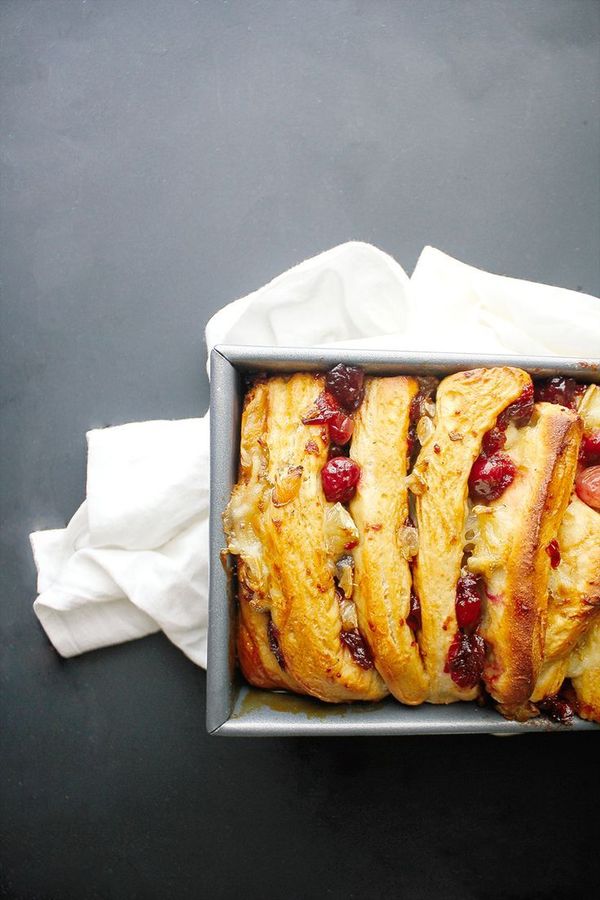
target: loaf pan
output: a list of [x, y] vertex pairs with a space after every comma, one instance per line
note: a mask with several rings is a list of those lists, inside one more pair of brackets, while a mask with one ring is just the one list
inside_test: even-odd
[[234, 639], [235, 603], [231, 590], [231, 561], [223, 553], [225, 541], [221, 519], [237, 477], [240, 423], [245, 375], [252, 372], [283, 373], [326, 370], [339, 362], [362, 367], [368, 375], [444, 375], [481, 366], [509, 365], [523, 368], [533, 376], [570, 375], [582, 381], [600, 383], [600, 359], [580, 360], [572, 358], [466, 355], [366, 350], [281, 348], [221, 345], [211, 352], [211, 422], [210, 573], [206, 727], [210, 733], [226, 736], [351, 736], [485, 733], [506, 734], [558, 731], [600, 731], [600, 726], [575, 718], [571, 726], [556, 724], [541, 716], [524, 723], [505, 720], [494, 709], [469, 703], [407, 707], [390, 698], [378, 703], [331, 704], [282, 692], [262, 691], [248, 685], [236, 669]]

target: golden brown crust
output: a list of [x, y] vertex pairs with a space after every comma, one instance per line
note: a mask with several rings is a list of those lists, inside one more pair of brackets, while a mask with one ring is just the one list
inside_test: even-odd
[[[294, 375], [290, 379], [274, 378], [269, 383], [270, 404], [266, 436], [269, 460], [267, 478], [274, 484], [285, 470], [302, 464], [303, 470], [298, 496], [282, 507], [265, 509], [267, 554], [276, 576], [276, 588], [272, 592], [272, 618], [280, 633], [280, 645], [289, 670], [307, 692], [329, 702], [380, 699], [387, 693], [385, 686], [374, 668], [366, 670], [357, 665], [340, 638], [342, 623], [333, 577], [333, 561], [327, 550], [324, 516], [328, 505], [323, 494], [320, 472], [327, 459], [328, 440], [319, 427], [303, 425], [300, 416], [311, 408], [317, 395], [323, 389], [323, 379], [305, 375]], [[319, 445], [319, 452], [308, 452], [305, 445], [312, 440]]]
[[238, 563], [238, 578], [239, 582], [237, 644], [238, 658], [242, 672], [251, 684], [266, 689], [280, 689], [303, 693], [302, 689], [298, 682], [286, 671], [273, 653], [269, 636], [270, 613], [256, 608], [253, 592], [248, 590], [244, 575], [244, 563], [241, 559]]
[[567, 675], [569, 659], [569, 654], [550, 659], [544, 658], [530, 699], [533, 702], [538, 702], [546, 698], [556, 695], [560, 690]]
[[[486, 642], [485, 686], [506, 716], [523, 719], [537, 713], [533, 703], [557, 693], [570, 676], [582, 717], [600, 721], [600, 514], [583, 503], [572, 491], [582, 429], [600, 426], [600, 389], [590, 386], [579, 409], [585, 423], [573, 411], [547, 403], [536, 404], [529, 426], [507, 428], [505, 451], [516, 465], [517, 475], [498, 500], [474, 506], [468, 498], [468, 478], [485, 436], [500, 414], [532, 382], [523, 370], [499, 367], [463, 372], [445, 379], [439, 386], [433, 422], [419, 434], [423, 443], [413, 474], [406, 478], [410, 403], [419, 388], [415, 379], [406, 377], [366, 378], [364, 403], [357, 411], [350, 455], [361, 467], [361, 480], [348, 510], [325, 501], [320, 476], [328, 457], [329, 434], [325, 426], [303, 424], [301, 420], [325, 385], [322, 376], [304, 374], [260, 380], [248, 392], [243, 409], [239, 477], [223, 520], [230, 553], [237, 557], [238, 605], [236, 640], [240, 667], [248, 682], [259, 687], [307, 693], [329, 702], [381, 699], [390, 690], [401, 703], [446, 703], [474, 698], [481, 688], [460, 689], [444, 671], [451, 642], [458, 630], [454, 601], [461, 566], [482, 577], [486, 589], [480, 631]], [[413, 566], [424, 626], [415, 635], [409, 625], [411, 569], [405, 526], [409, 510], [407, 484], [413, 493], [419, 537]], [[374, 658], [375, 668], [361, 668], [340, 634], [357, 626]], [[558, 536], [561, 564], [551, 570], [548, 544]], [[354, 558], [353, 578], [349, 576], [347, 556], [351, 545]]]
[[[260, 414], [247, 415], [241, 426], [248, 428], [254, 450], [243, 463], [240, 480], [233, 493], [225, 520], [230, 552], [239, 554], [250, 571], [249, 585], [261, 610], [269, 612], [278, 634], [279, 647], [285, 664], [285, 674], [304, 691], [329, 702], [380, 699], [388, 692], [376, 670], [360, 668], [341, 639], [342, 622], [333, 576], [335, 563], [326, 547], [325, 512], [331, 505], [325, 501], [321, 484], [320, 471], [327, 459], [328, 437], [324, 428], [302, 424], [301, 418], [312, 406], [324, 383], [321, 377], [299, 374], [286, 378], [272, 378], [256, 387], [248, 403], [260, 406]], [[239, 540], [243, 522], [247, 540]], [[256, 474], [247, 479], [248, 470]]]
[[414, 570], [415, 586], [421, 603], [423, 624], [420, 639], [429, 681], [428, 702], [446, 703], [476, 698], [478, 687], [467, 689], [459, 688], [444, 670], [450, 645], [457, 631], [455, 608], [456, 588], [463, 558], [464, 530], [467, 514], [468, 477], [473, 463], [479, 454], [483, 435], [493, 427], [499, 414], [520, 396], [524, 388], [532, 383], [529, 377], [523, 370], [507, 367], [499, 367], [458, 373], [443, 380], [438, 388], [436, 406], [436, 429], [422, 449], [408, 484], [416, 496], [416, 507], [419, 533], [419, 549]]
[[488, 693], [503, 706], [505, 714], [525, 703], [530, 696], [541, 666], [544, 643], [550, 562], [547, 547], [556, 535], [572, 489], [582, 428], [581, 421], [574, 412], [553, 404], [543, 403], [536, 405], [530, 424], [513, 432], [506, 450], [518, 467], [515, 479], [498, 500], [492, 502], [479, 518], [479, 536], [468, 564], [471, 571], [484, 577], [488, 596], [481, 627], [488, 651], [484, 673], [484, 679]]
[[415, 379], [400, 377], [367, 379], [364, 400], [356, 416], [350, 455], [361, 467], [361, 478], [350, 511], [362, 537], [354, 553], [355, 565], [355, 587], [353, 596], [357, 606], [359, 624], [373, 651], [376, 666], [390, 690], [399, 701], [409, 704], [419, 704], [426, 698], [427, 681], [417, 641], [407, 622], [410, 610], [411, 575], [407, 552], [402, 546], [403, 530], [408, 514], [408, 501], [406, 484], [407, 454], [410, 402], [419, 390]]
[[264, 560], [263, 543], [263, 519], [261, 510], [264, 506], [264, 477], [267, 463], [266, 450], [263, 438], [267, 423], [268, 403], [268, 391], [264, 383], [258, 383], [247, 393], [242, 414], [239, 481], [234, 489], [231, 502], [224, 516], [224, 526], [228, 535], [230, 552], [237, 554], [238, 612], [236, 644], [241, 671], [250, 683], [260, 688], [285, 689], [301, 692], [302, 688], [281, 666], [271, 649], [268, 636], [271, 574]]

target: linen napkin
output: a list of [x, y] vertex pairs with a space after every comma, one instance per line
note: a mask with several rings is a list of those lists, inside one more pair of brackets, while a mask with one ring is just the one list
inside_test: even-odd
[[[200, 419], [132, 423], [88, 432], [87, 498], [64, 529], [34, 532], [30, 537], [38, 575], [38, 595], [33, 607], [52, 644], [66, 658], [96, 648], [137, 638], [160, 630], [194, 662], [205, 667], [208, 587], [208, 522], [209, 414]], [[411, 279], [391, 256], [366, 243], [348, 242], [301, 263], [258, 290], [222, 308], [205, 328], [208, 351], [217, 343], [254, 344], [272, 346], [355, 346], [402, 350], [510, 353], [588, 357], [600, 354], [600, 300], [568, 290], [495, 275], [468, 266], [431, 247], [424, 248]]]

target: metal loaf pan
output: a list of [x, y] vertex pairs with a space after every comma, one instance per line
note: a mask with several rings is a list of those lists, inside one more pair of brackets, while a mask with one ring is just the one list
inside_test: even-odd
[[222, 564], [221, 555], [225, 542], [222, 526], [222, 515], [237, 477], [241, 404], [243, 399], [243, 374], [249, 372], [288, 373], [300, 371], [324, 371], [339, 362], [361, 366], [369, 374], [443, 375], [480, 366], [511, 365], [525, 369], [533, 376], [571, 375], [583, 381], [600, 383], [600, 359], [580, 360], [569, 358], [463, 355], [365, 350], [218, 346], [211, 353], [211, 409], [210, 589], [207, 685], [207, 728], [210, 733], [231, 736], [290, 736], [313, 735], [329, 736], [404, 735], [453, 733], [486, 733], [503, 734], [560, 731], [600, 730], [600, 726], [578, 719], [570, 726], [560, 726], [540, 717], [525, 723], [508, 722], [492, 709], [479, 707], [474, 703], [458, 703], [446, 706], [428, 705], [407, 708], [389, 697], [384, 702], [331, 705], [309, 698], [278, 692], [261, 691], [247, 685], [236, 670], [233, 634], [235, 609], [227, 566]]

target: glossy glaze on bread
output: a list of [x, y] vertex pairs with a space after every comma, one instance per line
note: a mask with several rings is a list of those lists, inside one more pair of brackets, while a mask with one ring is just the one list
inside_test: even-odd
[[[418, 379], [407, 377], [366, 377], [362, 404], [350, 413], [354, 430], [345, 453], [360, 469], [360, 481], [348, 501], [332, 502], [323, 490], [322, 471], [331, 457], [345, 452], [331, 447], [331, 432], [321, 419], [315, 425], [307, 414], [318, 398], [332, 404], [323, 375], [301, 374], [260, 379], [247, 391], [242, 418], [239, 477], [224, 517], [229, 552], [237, 558], [238, 605], [237, 648], [240, 666], [247, 680], [258, 687], [306, 693], [329, 702], [382, 699], [388, 692], [403, 704], [446, 703], [489, 696], [507, 717], [526, 718], [549, 705], [570, 677], [572, 693], [587, 718], [598, 718], [600, 659], [600, 512], [580, 500], [573, 490], [582, 431], [600, 427], [600, 389], [591, 385], [576, 409], [549, 402], [532, 403], [526, 421], [506, 418], [524, 396], [534, 395], [530, 375], [510, 366], [460, 372], [441, 381], [424, 414]], [[473, 497], [470, 474], [476, 460], [490, 456], [484, 441], [499, 425], [502, 431], [502, 455], [513, 461], [508, 485], [482, 502]], [[458, 614], [458, 584], [464, 577], [476, 584], [482, 608], [467, 627]], [[465, 672], [450, 662], [460, 642], [475, 642], [482, 654], [480, 669]], [[418, 453], [410, 453], [415, 433], [419, 435]], [[415, 407], [421, 417], [415, 430]]]

